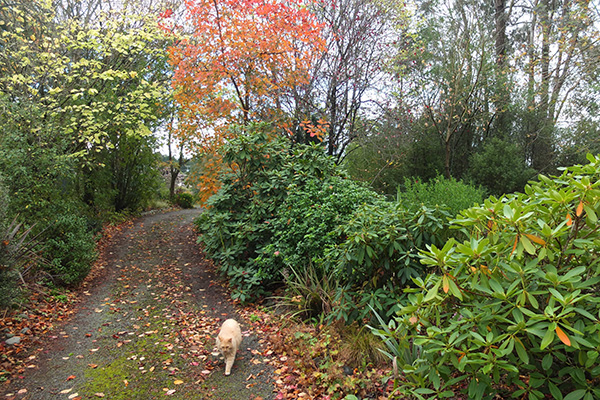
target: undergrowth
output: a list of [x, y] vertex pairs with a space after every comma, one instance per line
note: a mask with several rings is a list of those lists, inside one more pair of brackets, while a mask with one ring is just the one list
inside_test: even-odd
[[365, 399], [375, 399], [387, 392], [387, 378], [381, 378], [386, 376], [391, 366], [387, 360], [381, 356], [379, 350], [383, 347], [382, 342], [368, 331], [357, 326], [338, 328], [330, 326], [306, 324], [285, 320], [283, 327], [269, 338], [274, 350], [285, 358], [289, 358], [284, 384], [280, 392], [287, 396], [303, 392], [308, 394], [311, 398], [336, 399], [343, 399], [350, 395]]

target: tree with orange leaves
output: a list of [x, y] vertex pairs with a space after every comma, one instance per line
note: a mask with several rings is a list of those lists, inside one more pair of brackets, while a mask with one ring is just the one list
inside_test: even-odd
[[[200, 150], [211, 155], [210, 159], [217, 163], [216, 150], [231, 132], [228, 128], [233, 124], [244, 125], [254, 121], [270, 121], [281, 127], [292, 126], [291, 116], [296, 108], [298, 87], [309, 84], [309, 72], [313, 63], [320, 55], [324, 48], [324, 42], [320, 35], [321, 28], [302, 0], [191, 0], [186, 2], [188, 26], [191, 30], [191, 35], [170, 49], [170, 59], [174, 69], [175, 100], [180, 104], [181, 134], [192, 135]], [[202, 191], [214, 192], [216, 183], [210, 176], [204, 176]], [[218, 165], [205, 165], [204, 175], [211, 175], [218, 170]], [[296, 117], [295, 125], [303, 120]]]

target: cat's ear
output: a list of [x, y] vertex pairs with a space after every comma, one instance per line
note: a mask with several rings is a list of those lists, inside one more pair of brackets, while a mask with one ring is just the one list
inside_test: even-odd
[[219, 340], [221, 342], [225, 341], [224, 340], [221, 335], [218, 335], [217, 340]]
[[229, 337], [231, 338], [227, 338], [226, 341], [230, 343], [232, 343], [232, 339], [234, 338]]

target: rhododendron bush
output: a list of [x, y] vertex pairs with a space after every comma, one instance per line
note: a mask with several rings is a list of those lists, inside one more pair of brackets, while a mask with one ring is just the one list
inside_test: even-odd
[[408, 290], [410, 304], [402, 308], [400, 316], [378, 333], [385, 338], [404, 376], [398, 383], [398, 394], [405, 398], [446, 398], [456, 396], [459, 387], [472, 399], [503, 397], [538, 399], [552, 397], [556, 399], [592, 399], [600, 397], [600, 369], [598, 365], [600, 345], [600, 267], [599, 260], [600, 236], [598, 220], [600, 209], [600, 157], [588, 156], [589, 164], [567, 168], [561, 176], [540, 178], [526, 186], [525, 192], [486, 200], [483, 205], [464, 210], [452, 225], [468, 234], [469, 239], [459, 243], [452, 239], [440, 248], [432, 245], [422, 252], [422, 262], [430, 268], [431, 275], [414, 280], [418, 287]]

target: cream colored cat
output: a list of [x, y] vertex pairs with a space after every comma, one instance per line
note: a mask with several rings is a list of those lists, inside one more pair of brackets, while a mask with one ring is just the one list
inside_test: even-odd
[[216, 340], [217, 347], [223, 355], [226, 363], [225, 370], [225, 375], [230, 375], [231, 369], [234, 362], [236, 353], [242, 341], [241, 329], [238, 323], [232, 319], [228, 319], [223, 324]]

